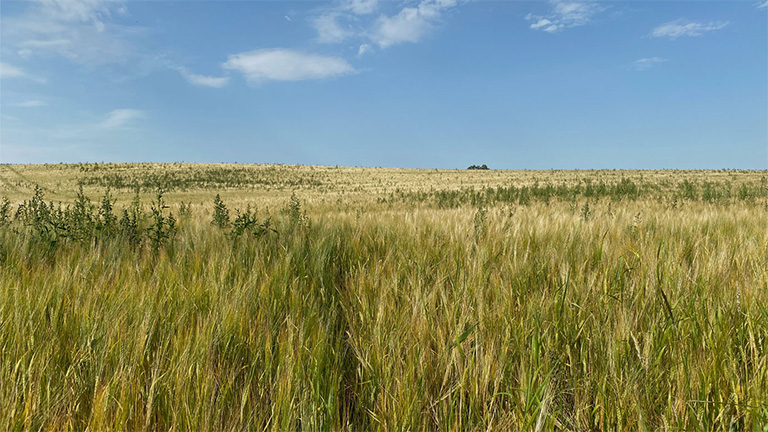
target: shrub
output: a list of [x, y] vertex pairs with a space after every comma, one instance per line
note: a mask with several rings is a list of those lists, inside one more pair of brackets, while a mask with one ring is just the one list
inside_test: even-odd
[[165, 217], [164, 210], [169, 208], [165, 203], [162, 191], [158, 191], [155, 199], [152, 203], [150, 209], [150, 216], [151, 224], [147, 230], [148, 236], [153, 252], [157, 252], [164, 243], [175, 235], [176, 223], [174, 216], [170, 213]]
[[241, 213], [236, 209], [237, 216], [234, 221], [231, 233], [232, 238], [236, 238], [248, 232], [257, 237], [260, 237], [270, 232], [278, 232], [271, 227], [271, 218], [267, 218], [264, 222], [259, 223], [255, 211], [252, 211], [250, 206], [248, 206], [245, 212]]
[[305, 210], [303, 213], [301, 209], [301, 204], [298, 198], [294, 192], [292, 194], [287, 205], [283, 210], [283, 213], [287, 215], [289, 219], [290, 224], [294, 227], [301, 225], [308, 225], [308, 218]]
[[2, 203], [0, 205], [0, 226], [7, 225], [10, 221], [10, 202], [7, 197], [3, 197]]
[[99, 208], [99, 219], [96, 227], [98, 231], [106, 235], [111, 235], [117, 230], [118, 217], [114, 214], [113, 209], [114, 202], [111, 197], [109, 188], [108, 187], [101, 201], [101, 205]]
[[[18, 208], [16, 214], [16, 218], [22, 221], [22, 223], [32, 229], [35, 237], [50, 243], [54, 243], [58, 240], [59, 229], [62, 224], [57, 224], [55, 219], [56, 213], [53, 203], [45, 204], [43, 189], [36, 185], [33, 197], [28, 201], [24, 201]], [[61, 213], [61, 209], [59, 209], [59, 214]]]
[[212, 224], [222, 229], [226, 228], [230, 225], [229, 212], [226, 206], [221, 199], [219, 194], [217, 194], [214, 199], [214, 210]]
[[82, 186], [80, 184], [74, 207], [71, 211], [67, 211], [67, 226], [68, 236], [76, 240], [84, 241], [92, 239], [94, 234], [94, 230], [96, 226], [94, 215], [94, 206], [89, 199], [83, 192]]
[[139, 246], [141, 243], [142, 238], [140, 228], [141, 220], [143, 215], [141, 209], [140, 197], [138, 187], [136, 193], [130, 206], [123, 210], [123, 214], [120, 220], [120, 233], [128, 240], [129, 244], [135, 248]]
[[679, 187], [682, 193], [683, 198], [694, 201], [698, 199], [698, 194], [696, 184], [693, 183], [686, 179], [681, 183]]

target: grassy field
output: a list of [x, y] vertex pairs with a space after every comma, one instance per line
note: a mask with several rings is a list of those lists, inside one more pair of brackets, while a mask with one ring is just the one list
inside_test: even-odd
[[768, 431], [768, 172], [759, 171], [465, 171], [261, 165], [128, 164], [0, 165], [0, 308], [0, 430], [529, 430]]

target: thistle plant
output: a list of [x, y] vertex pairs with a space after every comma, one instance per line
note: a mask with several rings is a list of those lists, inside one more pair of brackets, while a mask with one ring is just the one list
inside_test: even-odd
[[132, 247], [136, 248], [141, 244], [142, 238], [142, 233], [140, 228], [143, 217], [139, 192], [138, 187], [133, 199], [129, 207], [123, 209], [123, 213], [119, 223], [121, 235], [125, 238]]
[[216, 194], [214, 201], [213, 215], [213, 219], [211, 223], [221, 229], [227, 228], [230, 224], [229, 213], [228, 209], [221, 199], [220, 195]]
[[107, 188], [101, 200], [101, 203], [98, 212], [98, 222], [96, 227], [99, 232], [106, 236], [110, 236], [116, 232], [118, 224], [118, 219], [114, 212], [114, 201], [111, 196], [109, 187]]
[[69, 237], [76, 240], [85, 241], [92, 239], [94, 234], [94, 230], [96, 226], [96, 222], [94, 216], [94, 206], [88, 197], [84, 194], [82, 185], [80, 185], [73, 208], [67, 212], [69, 225], [68, 232]]
[[0, 204], [0, 226], [4, 226], [9, 224], [11, 215], [10, 214], [11, 209], [10, 208], [10, 201], [7, 197], [3, 197], [2, 201]]

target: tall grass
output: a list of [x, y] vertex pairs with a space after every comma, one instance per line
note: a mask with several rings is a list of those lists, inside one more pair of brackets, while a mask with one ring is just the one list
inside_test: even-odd
[[[68, 207], [37, 203], [53, 210], [51, 233], [84, 230], [88, 235], [50, 237], [31, 220], [5, 209], [0, 229], [0, 430], [23, 430], [740, 430], [765, 431], [768, 411], [768, 213], [759, 198], [707, 200], [680, 198], [682, 205], [671, 206], [677, 190], [661, 198], [640, 195], [635, 199], [568, 197], [524, 203], [489, 200], [441, 208], [431, 205], [395, 211], [375, 198], [351, 212], [331, 203], [307, 208], [299, 193], [283, 203], [283, 211], [236, 207], [212, 198], [168, 222], [180, 207], [156, 197], [148, 207], [141, 200], [119, 212], [130, 222], [116, 222], [108, 196], [92, 207], [84, 196]], [[110, 219], [111, 231], [97, 229]], [[69, 223], [55, 229], [58, 216]]]

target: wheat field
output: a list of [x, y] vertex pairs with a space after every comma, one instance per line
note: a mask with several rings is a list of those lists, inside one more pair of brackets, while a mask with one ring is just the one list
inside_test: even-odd
[[171, 430], [175, 431], [354, 430], [768, 431], [768, 172], [758, 171], [486, 171], [180, 163], [157, 164], [0, 165], [0, 430]]

